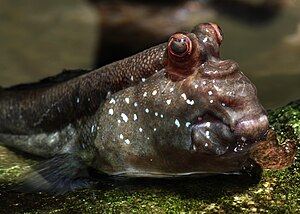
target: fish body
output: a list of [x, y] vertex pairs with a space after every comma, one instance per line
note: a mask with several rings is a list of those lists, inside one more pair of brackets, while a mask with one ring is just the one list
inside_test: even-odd
[[60, 76], [43, 81], [36, 85], [18, 86], [0, 91], [0, 119], [5, 122], [0, 124], [0, 141], [3, 145], [12, 147], [50, 159], [35, 168], [35, 174], [24, 182], [32, 189], [59, 192], [64, 192], [83, 186], [73, 182], [91, 167], [101, 172], [114, 175], [164, 177], [197, 174], [215, 174], [240, 172], [249, 159], [250, 150], [264, 137], [269, 125], [265, 111], [257, 99], [255, 87], [241, 71], [235, 61], [219, 59], [219, 47], [222, 41], [222, 32], [216, 24], [207, 23], [196, 26], [192, 32], [174, 33], [167, 42], [131, 57], [94, 71], [71, 72], [72, 76], [61, 80]]

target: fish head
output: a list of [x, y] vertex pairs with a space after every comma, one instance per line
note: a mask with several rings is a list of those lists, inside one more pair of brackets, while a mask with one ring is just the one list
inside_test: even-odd
[[223, 34], [220, 28], [216, 24], [210, 23], [197, 25], [191, 33], [176, 33], [170, 37], [166, 54], [167, 65], [165, 73], [167, 78], [174, 84], [173, 88], [178, 88], [172, 91], [172, 98], [174, 105], [182, 105], [180, 113], [177, 120], [185, 118], [184, 122], [190, 124], [191, 130], [191, 138], [194, 150], [213, 155], [221, 155], [227, 153], [247, 150], [254, 144], [265, 136], [268, 126], [268, 121], [266, 112], [258, 100], [256, 88], [246, 76], [241, 72], [237, 63], [232, 60], [221, 60], [219, 52], [223, 38]]

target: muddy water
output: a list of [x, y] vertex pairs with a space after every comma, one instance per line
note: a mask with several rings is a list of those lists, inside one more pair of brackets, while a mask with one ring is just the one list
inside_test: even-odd
[[90, 6], [81, 0], [61, 0], [42, 1], [36, 0], [20, 1], [0, 0], [0, 86], [7, 86], [18, 83], [34, 81], [39, 79], [59, 72], [64, 68], [73, 68], [88, 67], [91, 65], [93, 57], [93, 49], [96, 39], [96, 32], [95, 28], [96, 18]]
[[[38, 0], [18, 1], [1, 0], [0, 15], [0, 86], [7, 86], [23, 82], [30, 82], [59, 72], [64, 68], [77, 68], [90, 67], [92, 63], [94, 50], [96, 43], [96, 15], [91, 7], [83, 1], [77, 0], [55, 0], [43, 2]], [[222, 45], [222, 57], [236, 60], [245, 74], [256, 84], [261, 101], [266, 108], [271, 108], [285, 104], [290, 101], [300, 97], [300, 2], [292, 0], [274, 19], [263, 22], [246, 22], [237, 17], [220, 12], [212, 21], [218, 23], [224, 31], [225, 39]]]
[[254, 82], [257, 87], [260, 100], [266, 108], [271, 108], [283, 105], [292, 100], [300, 99], [300, 8], [300, 1], [290, 1], [290, 4], [279, 13], [277, 17], [269, 21], [257, 23], [258, 22], [244, 22], [235, 17], [235, 18], [224, 15], [219, 16], [216, 20], [221, 25], [225, 35], [225, 39], [222, 45], [222, 56], [225, 58], [231, 58], [238, 62], [243, 72]]

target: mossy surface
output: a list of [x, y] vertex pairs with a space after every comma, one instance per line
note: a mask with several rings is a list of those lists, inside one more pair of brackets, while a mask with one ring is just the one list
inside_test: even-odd
[[[230, 213], [234, 212], [253, 213], [300, 213], [300, 179], [299, 152], [294, 165], [286, 170], [274, 171], [264, 170], [260, 176], [260, 172], [241, 175], [219, 176], [200, 178], [162, 179], [114, 179], [104, 176], [99, 177], [101, 181], [95, 182], [94, 188], [74, 191], [63, 195], [57, 195], [41, 193], [17, 193], [7, 189], [15, 185], [16, 180], [36, 161], [27, 157], [18, 155], [0, 146], [0, 213], [104, 213], [119, 212], [142, 213], [163, 213], [167, 212], [192, 211], [207, 213]], [[300, 100], [283, 107], [269, 112], [270, 125], [280, 135], [280, 141], [293, 140], [299, 144], [300, 130]]]

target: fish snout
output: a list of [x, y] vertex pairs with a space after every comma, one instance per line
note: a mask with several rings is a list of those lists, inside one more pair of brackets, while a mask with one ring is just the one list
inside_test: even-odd
[[269, 123], [268, 124], [268, 119], [266, 114], [262, 113], [254, 116], [249, 117], [245, 117], [241, 119], [238, 121], [233, 129], [235, 135], [240, 138], [244, 141], [249, 140], [256, 140], [260, 139], [264, 136], [268, 129]]

